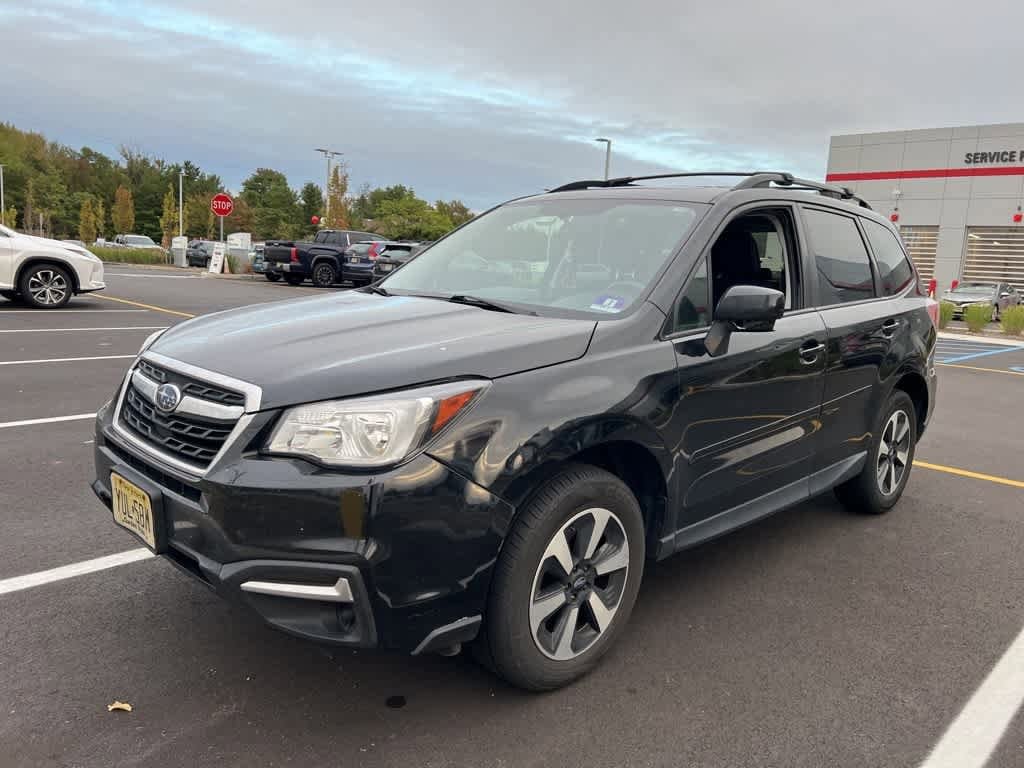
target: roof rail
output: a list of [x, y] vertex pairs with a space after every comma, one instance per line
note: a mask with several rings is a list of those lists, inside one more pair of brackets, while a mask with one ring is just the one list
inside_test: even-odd
[[602, 188], [631, 186], [634, 182], [675, 178], [710, 177], [742, 177], [742, 180], [732, 187], [733, 190], [767, 188], [773, 185], [798, 190], [815, 191], [825, 196], [841, 200], [853, 200], [862, 207], [871, 210], [870, 205], [847, 187], [836, 186], [795, 177], [790, 173], [761, 171], [751, 172], [719, 171], [701, 172], [669, 173], [639, 176], [631, 176], [600, 180], [582, 180], [570, 182], [548, 191], [552, 193], [584, 190], [590, 188]]
[[769, 188], [772, 184], [797, 190], [815, 191], [825, 196], [843, 200], [853, 200], [862, 207], [871, 210], [871, 206], [862, 198], [856, 195], [849, 187], [833, 185], [795, 177], [790, 173], [766, 172], [760, 172], [750, 175], [734, 187], [734, 190], [740, 189]]

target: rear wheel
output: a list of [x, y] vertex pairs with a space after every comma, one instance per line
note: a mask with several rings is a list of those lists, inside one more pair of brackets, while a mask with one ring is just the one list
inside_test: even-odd
[[890, 396], [872, 440], [865, 465], [860, 475], [837, 487], [835, 493], [840, 502], [850, 511], [863, 514], [883, 514], [893, 507], [899, 499], [908, 481], [916, 447], [916, 410], [910, 397], [901, 390], [896, 390]]
[[333, 264], [327, 261], [321, 261], [314, 265], [312, 276], [312, 283], [318, 287], [329, 287], [335, 284], [337, 277], [337, 269]]
[[550, 690], [563, 686], [588, 673], [611, 647], [627, 623], [639, 589], [645, 557], [644, 525], [640, 508], [630, 489], [612, 474], [591, 466], [575, 466], [564, 470], [545, 484], [516, 520], [504, 544], [495, 571], [483, 632], [477, 642], [477, 654], [499, 675], [514, 685], [531, 690]]
[[992, 321], [997, 323], [1000, 319], [1000, 313], [998, 304], [993, 306]]
[[266, 272], [265, 275], [266, 279], [271, 282], [278, 282], [281, 278], [281, 274], [279, 273]]
[[305, 276], [300, 274], [288, 273], [284, 273], [284, 279], [288, 284], [293, 286], [297, 286], [304, 282]]
[[70, 299], [73, 291], [70, 275], [65, 269], [55, 264], [40, 264], [29, 267], [22, 275], [19, 284], [21, 295], [28, 304], [34, 307], [42, 309], [55, 309], [65, 306]]

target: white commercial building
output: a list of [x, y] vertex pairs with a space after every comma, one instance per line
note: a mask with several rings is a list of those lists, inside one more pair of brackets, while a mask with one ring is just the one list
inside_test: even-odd
[[833, 136], [830, 143], [827, 180], [851, 188], [877, 211], [895, 221], [924, 282], [936, 277], [940, 293], [952, 280], [1008, 282], [1024, 290], [1024, 166], [1024, 123]]

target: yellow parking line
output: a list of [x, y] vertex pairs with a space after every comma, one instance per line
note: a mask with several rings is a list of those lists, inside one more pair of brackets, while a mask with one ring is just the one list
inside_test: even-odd
[[150, 310], [188, 318], [193, 318], [197, 315], [161, 307], [116, 297], [104, 294], [93, 294], [95, 297], [116, 302], [135, 306]]
[[971, 370], [989, 372], [1008, 374], [1013, 375], [1024, 376], [1022, 372], [999, 369], [986, 368], [982, 367], [948, 363], [937, 363], [937, 365], [948, 367], [967, 369]]
[[915, 460], [913, 463], [914, 466], [946, 473], [1010, 486], [1018, 488], [1024, 488], [1024, 481], [1020, 481], [966, 470], [952, 467]]

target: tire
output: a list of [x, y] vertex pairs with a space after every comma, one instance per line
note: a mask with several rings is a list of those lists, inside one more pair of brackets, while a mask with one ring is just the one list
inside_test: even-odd
[[277, 282], [281, 280], [281, 273], [276, 273], [266, 272], [265, 275], [266, 279], [271, 282]]
[[314, 264], [311, 279], [315, 286], [324, 288], [333, 286], [337, 282], [338, 271], [334, 264], [328, 261], [321, 261]]
[[992, 318], [992, 322], [999, 322], [1000, 318], [1000, 313], [998, 303], [993, 308]]
[[[507, 536], [495, 568], [483, 629], [474, 649], [484, 663], [511, 684], [534, 692], [560, 688], [588, 673], [614, 643], [626, 625], [638, 593], [645, 559], [644, 524], [639, 504], [627, 486], [611, 473], [591, 466], [577, 465], [567, 468], [545, 483], [519, 514]], [[596, 599], [604, 609], [600, 618], [592, 607]], [[561, 563], [568, 559], [574, 561], [569, 574]], [[593, 557], [585, 558], [589, 545]], [[594, 530], [602, 531], [592, 542]]]
[[284, 273], [283, 275], [285, 282], [292, 286], [297, 286], [302, 284], [305, 280], [305, 276], [300, 274], [288, 273]]
[[23, 272], [19, 281], [19, 292], [26, 304], [39, 309], [57, 309], [66, 305], [73, 294], [73, 283], [67, 268], [51, 263], [43, 263], [31, 266]]
[[[917, 416], [914, 404], [909, 395], [901, 390], [895, 390], [888, 400], [871, 441], [865, 466], [858, 476], [836, 487], [835, 494], [839, 500], [849, 511], [860, 514], [883, 514], [893, 507], [901, 496], [910, 475], [916, 447], [917, 427]], [[895, 441], [895, 448], [885, 446], [893, 446], [893, 432], [903, 436]]]

